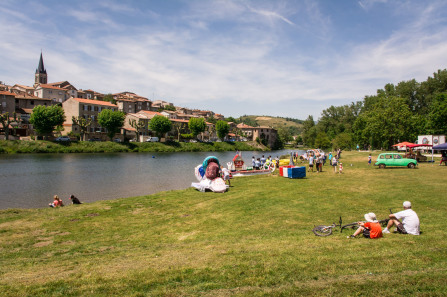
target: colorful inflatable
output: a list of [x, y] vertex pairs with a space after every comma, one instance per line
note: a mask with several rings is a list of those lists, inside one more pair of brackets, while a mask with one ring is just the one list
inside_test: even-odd
[[202, 192], [209, 190], [214, 192], [221, 193], [225, 192], [228, 188], [223, 179], [218, 174], [220, 167], [219, 162], [217, 158], [213, 156], [208, 156], [201, 165], [197, 165], [194, 170], [195, 176], [199, 182], [197, 183], [192, 183], [191, 186]]

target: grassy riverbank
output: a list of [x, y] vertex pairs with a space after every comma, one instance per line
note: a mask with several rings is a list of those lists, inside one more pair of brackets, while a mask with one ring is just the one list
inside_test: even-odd
[[[308, 173], [307, 179], [291, 180], [275, 175], [233, 179], [230, 191], [223, 194], [201, 193], [192, 189], [165, 192], [153, 195], [92, 203], [55, 209], [0, 210], [0, 296], [77, 296], [81, 295], [106, 296], [188, 296], [192, 295], [213, 296], [285, 296], [300, 295], [323, 296], [409, 296], [445, 296], [447, 292], [447, 245], [445, 228], [447, 167], [434, 164], [420, 164], [418, 169], [399, 168], [382, 170], [367, 166], [367, 152], [343, 152], [342, 159], [345, 169], [345, 174], [334, 174], [327, 165], [323, 173]], [[348, 233], [336, 232], [330, 237], [315, 237], [311, 231], [314, 225], [333, 223], [342, 215], [344, 223], [362, 220], [364, 212], [375, 212], [379, 218], [386, 218], [389, 207], [396, 211], [401, 210], [403, 200], [410, 200], [421, 221], [422, 236], [387, 234], [379, 240], [347, 239]]]
[[225, 142], [203, 143], [191, 143], [175, 142], [161, 143], [157, 142], [131, 143], [99, 142], [90, 142], [86, 141], [66, 143], [57, 143], [49, 141], [10, 141], [0, 140], [0, 153], [14, 154], [15, 153], [96, 153], [119, 152], [188, 152], [211, 151], [233, 151], [237, 150], [244, 151], [270, 150], [267, 147], [260, 145], [255, 142]]

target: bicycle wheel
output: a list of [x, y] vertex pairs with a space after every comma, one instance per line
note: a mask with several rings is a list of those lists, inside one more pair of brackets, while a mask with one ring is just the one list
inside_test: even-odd
[[328, 236], [332, 234], [332, 226], [319, 225], [319, 226], [314, 227], [312, 231], [317, 236], [322, 236], [320, 237]]
[[347, 224], [343, 226], [341, 226], [340, 232], [343, 232], [343, 229], [357, 229], [359, 226], [357, 222], [353, 223]]

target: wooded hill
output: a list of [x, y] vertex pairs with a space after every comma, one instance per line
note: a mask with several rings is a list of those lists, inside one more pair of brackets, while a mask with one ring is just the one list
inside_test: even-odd
[[290, 136], [299, 135], [301, 134], [303, 126], [302, 123], [304, 121], [298, 119], [279, 117], [265, 116], [251, 115], [246, 115], [239, 117], [239, 121], [251, 126], [268, 126], [272, 127], [278, 131], [283, 130], [287, 131]]

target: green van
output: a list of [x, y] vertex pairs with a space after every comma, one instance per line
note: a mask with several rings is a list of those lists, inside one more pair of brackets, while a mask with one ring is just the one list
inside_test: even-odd
[[392, 166], [390, 167], [397, 166], [402, 167], [415, 168], [418, 164], [416, 160], [415, 159], [403, 158], [401, 154], [395, 153], [383, 153], [378, 156], [377, 162], [376, 160], [375, 166], [379, 166], [379, 168], [385, 168], [388, 166]]

